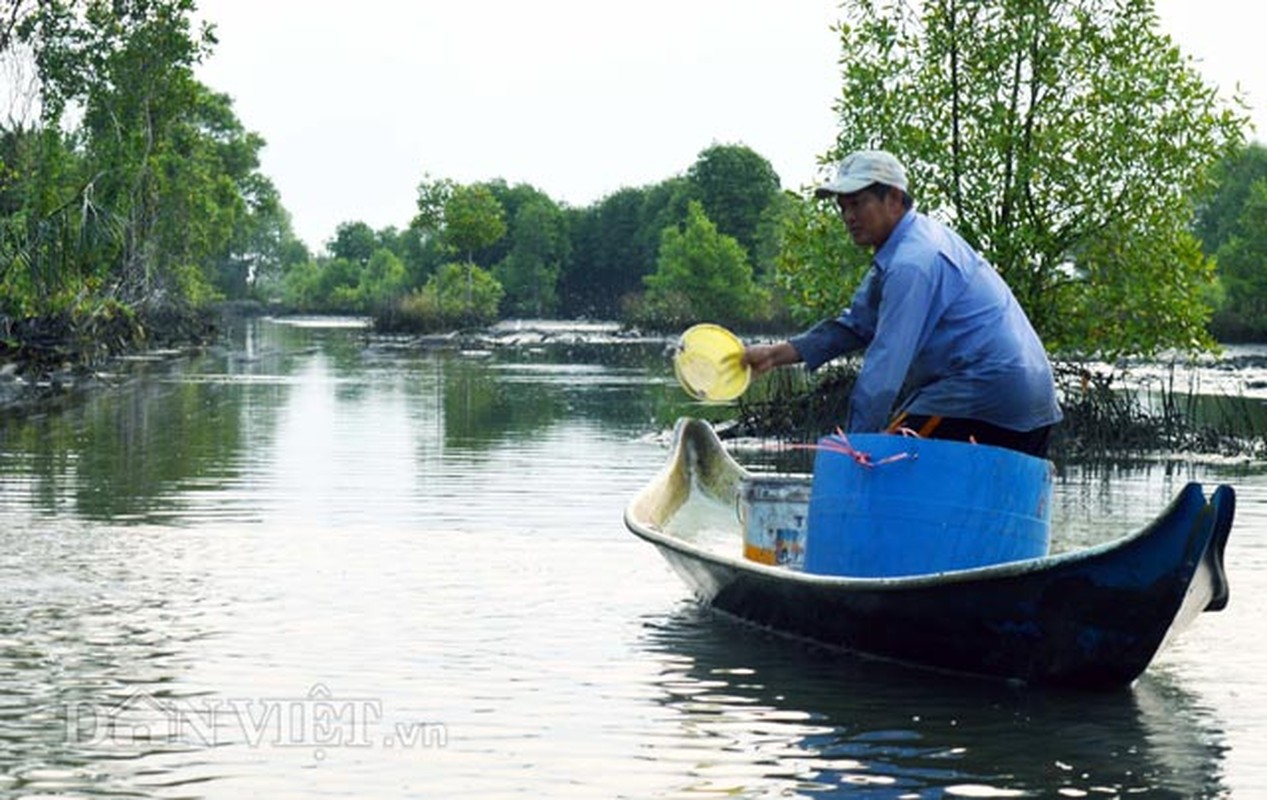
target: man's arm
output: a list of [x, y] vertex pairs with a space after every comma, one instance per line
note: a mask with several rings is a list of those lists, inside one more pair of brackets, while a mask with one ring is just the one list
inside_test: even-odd
[[772, 368], [804, 361], [812, 371], [833, 358], [866, 347], [875, 328], [878, 302], [876, 271], [869, 270], [860, 286], [856, 289], [850, 305], [837, 319], [824, 320], [805, 332], [774, 345], [757, 345], [746, 348], [743, 362], [751, 366], [758, 375]]

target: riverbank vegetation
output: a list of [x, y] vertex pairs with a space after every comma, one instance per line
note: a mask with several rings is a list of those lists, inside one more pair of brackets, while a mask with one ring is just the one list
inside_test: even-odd
[[[1173, 365], [1163, 378], [1140, 382], [1127, 370], [1063, 363], [1056, 369], [1064, 419], [1054, 430], [1050, 457], [1058, 463], [1087, 462], [1180, 453], [1236, 458], [1267, 459], [1267, 409], [1262, 400], [1236, 395], [1202, 393], [1193, 380], [1180, 378]], [[756, 437], [798, 445], [809, 444], [843, 424], [847, 416], [846, 404], [857, 374], [858, 362], [852, 360], [825, 368], [820, 375], [810, 376], [800, 369], [774, 371], [757, 383], [737, 404], [722, 431], [727, 438]]]
[[[378, 330], [429, 332], [478, 327], [506, 317], [615, 319], [645, 329], [671, 331], [708, 319], [754, 335], [785, 332], [838, 311], [867, 267], [870, 255], [852, 246], [831, 205], [785, 189], [768, 160], [742, 143], [711, 143], [681, 172], [653, 185], [622, 188], [586, 207], [569, 207], [530, 185], [495, 178], [464, 185], [443, 176], [419, 175], [414, 217], [378, 230], [357, 219], [343, 222], [315, 254], [294, 236], [281, 196], [259, 166], [264, 140], [238, 120], [230, 98], [195, 80], [193, 68], [214, 53], [215, 29], [192, 25], [193, 0], [68, 1], [13, 0], [0, 12], [0, 64], [14, 91], [0, 118], [0, 360], [38, 371], [149, 343], [163, 330], [198, 337], [215, 302], [249, 300], [274, 309], [371, 315]], [[1151, 2], [1110, 5], [1084, 13], [1067, 1], [1035, 6], [930, 2], [913, 8], [855, 0], [842, 5], [840, 128], [824, 159], [864, 145], [890, 148], [907, 161], [920, 207], [951, 222], [1001, 270], [1054, 353], [1062, 358], [1087, 359], [1213, 348], [1216, 339], [1267, 339], [1267, 150], [1244, 141], [1245, 119], [1235, 104], [1225, 105], [1157, 26]]]
[[0, 59], [10, 103], [0, 117], [0, 359], [17, 363], [22, 370], [41, 371], [66, 361], [82, 364], [125, 348], [155, 345], [157, 336], [203, 335], [203, 312], [210, 300], [244, 295], [253, 274], [268, 264], [280, 269], [308, 258], [289, 231], [289, 222], [275, 187], [258, 169], [263, 139], [245, 129], [233, 112], [231, 99], [195, 81], [192, 69], [216, 43], [211, 29], [191, 27], [192, 0], [42, 3], [21, 1], [6, 3], [0, 21]]

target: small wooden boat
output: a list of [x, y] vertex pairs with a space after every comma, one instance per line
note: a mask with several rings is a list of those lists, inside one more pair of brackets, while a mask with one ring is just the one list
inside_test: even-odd
[[755, 477], [730, 456], [708, 422], [683, 418], [676, 427], [672, 451], [664, 468], [627, 506], [624, 522], [633, 533], [655, 545], [703, 604], [759, 626], [835, 648], [941, 670], [1034, 684], [1106, 689], [1130, 685], [1171, 638], [1202, 612], [1224, 609], [1230, 594], [1222, 560], [1234, 513], [1234, 491], [1220, 485], [1208, 500], [1199, 484], [1189, 483], [1155, 521], [1136, 533], [1089, 548], [1010, 563], [908, 577], [863, 578], [815, 574], [759, 563], [742, 557], [743, 528], [738, 512], [745, 482]]

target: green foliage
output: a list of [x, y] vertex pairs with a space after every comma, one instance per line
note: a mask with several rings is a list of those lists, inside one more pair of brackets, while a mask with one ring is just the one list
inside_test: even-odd
[[292, 266], [310, 261], [312, 257], [306, 245], [295, 236], [289, 215], [282, 206], [277, 190], [267, 178], [255, 173], [248, 182], [252, 185], [247, 197], [247, 214], [238, 220], [230, 253], [223, 259], [218, 286], [224, 295], [231, 298], [251, 296], [268, 301], [280, 299], [282, 278]]
[[443, 266], [431, 277], [423, 288], [406, 296], [399, 304], [398, 313], [406, 321], [394, 320], [397, 326], [426, 331], [449, 330], [457, 327], [488, 324], [496, 320], [498, 308], [504, 293], [502, 287], [490, 273], [472, 264], [451, 263]]
[[322, 291], [321, 270], [316, 261], [309, 259], [292, 264], [281, 280], [281, 292], [283, 301], [295, 309], [305, 311], [320, 310], [329, 299]]
[[642, 205], [638, 213], [639, 224], [633, 239], [636, 252], [640, 284], [641, 277], [654, 272], [657, 267], [664, 229], [684, 224], [688, 217], [689, 205], [692, 200], [699, 200], [694, 195], [695, 190], [687, 178], [671, 178], [660, 183], [647, 187], [642, 196]]
[[515, 244], [515, 220], [521, 210], [530, 205], [545, 204], [551, 208], [561, 211], [557, 203], [544, 192], [529, 184], [522, 183], [511, 186], [501, 179], [482, 182], [478, 185], [488, 190], [501, 207], [503, 219], [506, 223], [506, 234], [490, 244], [473, 251], [471, 261], [486, 269], [492, 269], [509, 255]]
[[192, 34], [188, 17], [194, 5], [186, 0], [127, 3], [87, 2], [81, 42], [68, 42], [76, 70], [64, 76], [63, 90], [82, 83], [77, 99], [84, 103], [83, 126], [95, 174], [89, 180], [101, 204], [125, 222], [126, 230], [114, 259], [115, 292], [127, 302], [140, 302], [158, 293], [173, 292], [180, 296], [209, 294], [199, 261], [210, 243], [226, 239], [232, 209], [222, 215], [209, 212], [219, 198], [219, 175], [208, 175], [197, 127], [206, 90], [194, 80], [192, 70], [211, 44], [210, 33]]
[[[838, 105], [841, 128], [832, 158], [861, 147], [882, 147], [896, 153], [909, 167], [915, 196], [925, 208], [956, 226], [1003, 274], [1051, 348], [1069, 353], [1102, 354], [1212, 345], [1203, 325], [1207, 313], [1197, 299], [1212, 274], [1184, 234], [1193, 218], [1192, 198], [1202, 191], [1209, 166], [1241, 141], [1245, 118], [1222, 103], [1169, 38], [1159, 33], [1152, 0], [1129, 0], [1109, 4], [1084, 0], [1005, 0], [988, 4], [933, 0], [917, 6], [868, 0], [853, 0], [841, 25], [843, 89]], [[1149, 309], [1146, 317], [1126, 326], [1097, 318], [1109, 300], [1128, 300], [1132, 309]]]
[[403, 265], [388, 249], [375, 250], [367, 265], [347, 258], [327, 256], [296, 262], [288, 268], [281, 282], [280, 299], [291, 308], [311, 312], [362, 313], [370, 311], [373, 306], [387, 304], [404, 293], [407, 288], [407, 279]]
[[409, 285], [409, 278], [404, 262], [387, 248], [380, 248], [374, 251], [368, 262], [361, 285], [361, 298], [364, 305], [370, 309], [391, 305], [404, 295]]
[[1267, 340], [1267, 309], [1264, 305], [1267, 294], [1267, 210], [1264, 206], [1267, 193], [1267, 147], [1253, 143], [1220, 162], [1213, 174], [1215, 188], [1201, 204], [1196, 229], [1205, 253], [1215, 255], [1219, 282], [1216, 291], [1207, 293], [1216, 311], [1211, 323], [1211, 331], [1222, 340]]
[[1204, 251], [1213, 256], [1231, 237], [1243, 234], [1242, 212], [1250, 198], [1251, 188], [1254, 184], [1267, 178], [1267, 147], [1255, 141], [1223, 158], [1212, 170], [1210, 191], [1199, 203], [1195, 232], [1202, 242]]
[[[466, 264], [481, 266], [476, 254], [483, 256], [484, 265], [492, 265], [482, 251], [498, 243], [507, 233], [506, 209], [498, 198], [499, 193], [509, 192], [504, 183], [463, 185], [449, 179], [434, 179], [428, 173], [418, 187], [417, 205], [418, 213], [411, 222], [402, 255], [406, 259], [408, 272], [415, 283], [434, 278], [447, 258], [457, 255], [462, 256]], [[536, 192], [528, 187], [530, 193]]]
[[[0, 49], [27, 47], [37, 72], [39, 122], [32, 126], [11, 120], [0, 128], [0, 276], [5, 313], [19, 316], [51, 312], [66, 297], [97, 297], [137, 307], [199, 303], [221, 296], [246, 296], [257, 277], [275, 285], [282, 265], [296, 258], [294, 237], [273, 185], [257, 171], [262, 138], [243, 129], [227, 96], [212, 92], [193, 78], [193, 70], [215, 43], [210, 29], [191, 26], [192, 0], [69, 0], [14, 5]], [[77, 124], [64, 113], [70, 107], [79, 111]]]
[[344, 259], [363, 266], [367, 264], [379, 246], [378, 236], [370, 226], [363, 222], [343, 222], [338, 226], [334, 238], [326, 245], [330, 255], [336, 258]]
[[449, 179], [434, 179], [427, 173], [418, 186], [416, 203], [418, 211], [410, 226], [424, 235], [435, 235], [440, 233], [444, 226], [444, 210], [457, 184]]
[[348, 259], [335, 257], [320, 260], [318, 290], [321, 297], [328, 299], [331, 310], [349, 311], [356, 310], [359, 305], [357, 292], [363, 272], [362, 266]]
[[783, 242], [786, 220], [797, 213], [797, 205], [803, 201], [800, 197], [790, 192], [780, 192], [771, 201], [762, 213], [757, 225], [755, 249], [749, 256], [758, 282], [767, 286], [776, 286], [778, 281], [778, 263]]
[[854, 289], [860, 282], [871, 262], [871, 255], [853, 243], [842, 223], [834, 202], [809, 200], [789, 195], [779, 222], [779, 249], [776, 258], [776, 280], [794, 319], [803, 324], [808, 324], [835, 310], [845, 308], [849, 303]]
[[562, 265], [568, 258], [570, 246], [566, 219], [557, 205], [543, 196], [519, 207], [514, 215], [511, 230], [512, 249], [497, 265], [493, 272], [506, 291], [505, 305], [512, 314], [542, 317], [555, 313], [558, 306], [557, 287]]
[[[764, 273], [777, 248], [777, 219], [781, 204], [778, 179], [768, 161], [744, 145], [713, 145], [701, 152], [684, 177], [674, 177], [648, 187], [621, 189], [588, 208], [568, 211], [572, 257], [563, 264], [559, 280], [560, 311], [565, 314], [610, 317], [621, 316], [630, 308], [640, 308], [643, 315], [649, 306], [640, 299], [644, 278], [656, 272], [663, 230], [685, 223], [689, 201], [696, 200], [720, 231], [739, 242], [744, 259]], [[660, 296], [661, 313], [667, 313], [663, 305], [669, 298]], [[690, 302], [685, 298], [677, 298], [678, 305]]]
[[469, 263], [471, 252], [492, 244], [504, 236], [507, 229], [501, 205], [486, 186], [476, 185], [459, 185], [454, 187], [444, 206], [444, 218], [443, 237], [451, 252], [466, 255]]
[[417, 258], [424, 243], [438, 241], [436, 234], [423, 235], [418, 227], [412, 226], [402, 232], [391, 226], [377, 232], [362, 221], [350, 221], [339, 224], [334, 237], [327, 244], [328, 253], [312, 260], [305, 252], [297, 252], [289, 263], [277, 291], [280, 300], [291, 307], [302, 311], [371, 314], [381, 316], [388, 327], [396, 323], [402, 297], [426, 283], [407, 259]]
[[1267, 176], [1256, 180], [1249, 186], [1249, 193], [1238, 217], [1235, 230], [1218, 250], [1217, 260], [1221, 284], [1226, 296], [1221, 316], [1223, 326], [1239, 338], [1267, 339]]
[[[1205, 328], [1211, 309], [1203, 302], [1214, 280], [1213, 262], [1205, 257], [1196, 238], [1185, 229], [1158, 230], [1153, 237], [1132, 236], [1128, 231], [1111, 227], [1080, 251], [1074, 278], [1054, 286], [1051, 301], [1066, 311], [1047, 320], [1046, 335], [1058, 343], [1087, 339], [1100, 345], [1100, 353], [1153, 353], [1162, 345], [1195, 353], [1213, 344]], [[1159, 263], [1170, 264], [1168, 269], [1138, 269], [1127, 275], [1118, 274], [1124, 265]]]
[[122, 237], [123, 220], [97, 202], [90, 186], [84, 187], [81, 180], [82, 164], [72, 151], [73, 143], [57, 130], [17, 130], [4, 133], [6, 172], [6, 212], [0, 224], [0, 312], [17, 318], [59, 310], [64, 299], [85, 289], [98, 290], [110, 273], [106, 268]]
[[644, 287], [643, 277], [655, 271], [662, 230], [685, 220], [691, 188], [684, 178], [673, 178], [651, 187], [621, 189], [587, 208], [569, 211], [569, 228], [571, 239], [571, 259], [565, 264], [559, 279], [561, 311], [566, 314], [615, 318]]
[[726, 324], [735, 324], [750, 321], [765, 312], [768, 300], [767, 294], [756, 285], [743, 249], [734, 238], [720, 233], [697, 201], [690, 201], [685, 224], [664, 229], [656, 273], [644, 278], [648, 289], [642, 314], [644, 322], [661, 327], [676, 327], [698, 321], [711, 321]]
[[572, 258], [560, 276], [560, 292], [564, 313], [612, 318], [618, 314], [620, 298], [642, 289], [641, 278], [654, 268], [654, 264], [643, 257], [638, 242], [647, 190], [625, 187], [587, 208], [571, 212], [569, 226], [572, 236]]
[[756, 254], [763, 216], [780, 193], [779, 177], [768, 160], [746, 146], [714, 144], [701, 152], [687, 173], [687, 177], [707, 216], [716, 224], [718, 231], [735, 239], [752, 258]]

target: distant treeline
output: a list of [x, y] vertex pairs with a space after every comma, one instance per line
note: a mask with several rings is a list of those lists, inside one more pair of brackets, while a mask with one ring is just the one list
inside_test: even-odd
[[[780, 189], [779, 179], [767, 159], [742, 144], [714, 144], [704, 149], [684, 173], [651, 186], [622, 189], [589, 206], [577, 208], [558, 203], [534, 187], [496, 179], [467, 186], [426, 178], [419, 188], [419, 214], [405, 227], [374, 230], [362, 222], [341, 223], [321, 254], [267, 273], [241, 291], [303, 310], [370, 313], [385, 327], [436, 329], [515, 316], [611, 319], [666, 329], [705, 318], [753, 330], [806, 323], [844, 301], [866, 259], [846, 241], [838, 223], [812, 200]], [[1215, 339], [1226, 342], [1267, 340], [1267, 147], [1253, 142], [1217, 164], [1212, 190], [1197, 201], [1193, 232], [1215, 267], [1214, 280], [1200, 292], [1211, 313], [1207, 328]], [[838, 266], [823, 271], [837, 286], [825, 288], [793, 281], [794, 265], [814, 259]]]
[[500, 316], [593, 317], [669, 327], [702, 317], [730, 324], [759, 325], [786, 319], [788, 308], [779, 303], [775, 284], [781, 214], [796, 200], [781, 191], [779, 177], [765, 158], [743, 145], [712, 144], [683, 173], [653, 186], [622, 189], [585, 208], [569, 207], [526, 183], [512, 186], [499, 179], [467, 185], [425, 177], [418, 190], [418, 213], [405, 227], [374, 230], [361, 221], [342, 223], [319, 256], [261, 273], [246, 290], [303, 310], [370, 312], [386, 327], [438, 328], [486, 323]]

